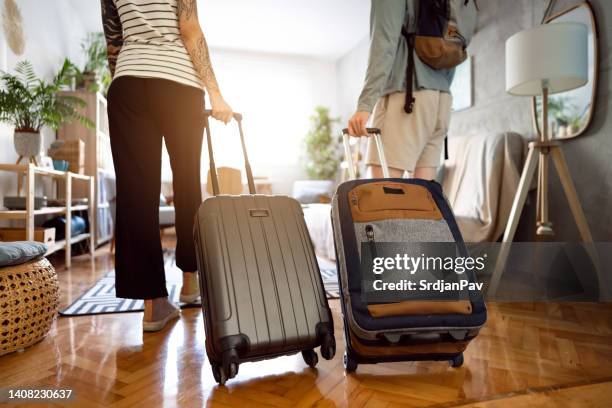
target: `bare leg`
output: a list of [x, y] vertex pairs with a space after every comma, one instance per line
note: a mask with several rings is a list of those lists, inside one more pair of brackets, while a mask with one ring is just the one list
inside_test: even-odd
[[435, 180], [437, 175], [437, 168], [435, 167], [416, 167], [414, 173], [414, 178], [422, 179], [427, 180]]
[[[383, 174], [381, 166], [375, 165], [371, 165], [367, 167], [367, 178], [383, 178]], [[391, 178], [403, 178], [404, 171], [399, 169], [393, 168], [389, 168], [389, 174]]]

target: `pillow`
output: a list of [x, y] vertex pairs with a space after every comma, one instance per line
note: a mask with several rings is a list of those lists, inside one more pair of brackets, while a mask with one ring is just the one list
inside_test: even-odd
[[47, 251], [47, 246], [42, 243], [31, 241], [17, 241], [15, 242], [0, 242], [0, 267], [19, 265], [44, 256]]
[[160, 207], [169, 206], [168, 202], [166, 198], [163, 194], [160, 194]]
[[299, 191], [294, 193], [294, 198], [302, 204], [309, 204], [320, 203], [321, 201], [322, 192], [320, 190], [312, 189], [302, 189]]
[[306, 204], [321, 203], [321, 196], [331, 198], [333, 194], [334, 182], [329, 180], [302, 180], [294, 182], [294, 183], [292, 196], [302, 204]]

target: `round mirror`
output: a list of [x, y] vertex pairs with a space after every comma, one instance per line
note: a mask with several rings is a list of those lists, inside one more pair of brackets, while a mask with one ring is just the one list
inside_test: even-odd
[[[593, 12], [589, 3], [584, 2], [553, 15], [545, 19], [545, 24], [552, 24], [562, 22], [577, 22], [585, 25], [588, 30], [588, 82], [583, 86], [573, 90], [550, 95], [548, 99], [548, 115], [550, 139], [566, 139], [578, 136], [584, 132], [590, 123], [593, 114], [597, 84], [598, 50], [597, 28]], [[540, 135], [542, 98], [538, 96], [533, 98], [532, 112], [536, 132]], [[567, 55], [568, 59], [572, 59], [572, 55]]]

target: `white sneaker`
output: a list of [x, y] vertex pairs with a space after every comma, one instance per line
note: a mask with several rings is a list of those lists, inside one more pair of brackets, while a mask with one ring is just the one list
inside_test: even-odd
[[[183, 273], [183, 287], [181, 290], [180, 296], [179, 298], [180, 302], [190, 304], [199, 302], [200, 297], [199, 282], [199, 278], [197, 273]], [[186, 287], [192, 291], [191, 293], [182, 293], [184, 288]]]
[[185, 303], [189, 304], [194, 303], [199, 303], [200, 298], [200, 294], [199, 293], [196, 293], [192, 294], [180, 294], [180, 295], [179, 299], [181, 303]]
[[[166, 325], [170, 321], [176, 318], [180, 317], [181, 313], [180, 309], [175, 305], [171, 303], [166, 300], [164, 304], [155, 305], [154, 307], [162, 310], [154, 312], [154, 320], [145, 320], [143, 315], [143, 332], [154, 332], [162, 330]], [[155, 316], [156, 314], [159, 316]]]

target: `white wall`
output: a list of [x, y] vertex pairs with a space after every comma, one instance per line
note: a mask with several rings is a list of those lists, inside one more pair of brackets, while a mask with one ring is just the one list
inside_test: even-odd
[[337, 76], [338, 74], [337, 87], [339, 112], [344, 126], [350, 117], [356, 110], [358, 98], [361, 92], [364, 83], [369, 49], [369, 38], [366, 36], [350, 51], [337, 61]]
[[0, 71], [5, 71], [7, 70], [8, 48], [4, 36], [4, 31], [0, 29]]
[[[20, 0], [17, 3], [20, 8], [23, 21], [23, 26], [26, 42], [25, 50], [23, 55], [17, 56], [6, 46], [1, 29], [0, 31], [0, 69], [12, 70], [17, 62], [23, 60], [29, 60], [33, 65], [38, 75], [47, 78], [51, 78], [66, 57], [79, 64], [83, 62], [80, 46], [81, 41], [86, 34], [86, 30], [74, 8], [66, 0], [58, 1]], [[14, 163], [18, 157], [13, 146], [13, 128], [4, 124], [0, 124], [0, 163]], [[0, 172], [0, 207], [4, 195], [14, 195], [16, 191], [16, 177], [10, 173]], [[53, 132], [45, 131], [44, 135], [46, 146], [54, 139]], [[99, 2], [92, 2], [91, 13], [99, 13]]]
[[[235, 110], [245, 113], [244, 128], [253, 169], [256, 175], [267, 176], [274, 184], [275, 192], [287, 194], [291, 192], [293, 181], [306, 177], [300, 158], [303, 151], [302, 141], [309, 128], [309, 117], [318, 104], [331, 108], [332, 115], [338, 115], [338, 74], [336, 61], [317, 58], [223, 50], [212, 48], [211, 52], [216, 73], [225, 97]], [[86, 9], [87, 15], [83, 17], [84, 7], [73, 1], [63, 0], [44, 2], [38, 0], [19, 0], [27, 44], [24, 56], [15, 56], [9, 49], [6, 62], [9, 69], [22, 59], [30, 59], [39, 75], [50, 77], [60, 65], [66, 56], [78, 63], [82, 63], [80, 43], [87, 31], [95, 28], [100, 11], [98, 1]], [[228, 165], [241, 168], [242, 161], [235, 127], [214, 126], [214, 134], [218, 165]], [[12, 128], [0, 124], [0, 162], [14, 162], [17, 158], [12, 142]], [[0, 194], [14, 192], [14, 178], [0, 173]], [[203, 149], [203, 176], [207, 171], [207, 150]], [[164, 179], [170, 179], [169, 165], [165, 159]], [[46, 144], [53, 140], [53, 135], [46, 132]], [[0, 69], [2, 62], [2, 55], [0, 47]]]
[[[273, 184], [276, 193], [290, 194], [294, 180], [306, 178], [300, 158], [303, 151], [303, 139], [309, 128], [309, 118], [318, 104], [329, 107], [333, 115], [337, 115], [336, 62], [313, 58], [282, 55], [244, 52], [213, 49], [211, 53], [214, 68], [224, 97], [235, 111], [244, 113], [244, 131], [250, 159], [255, 176], [267, 176]], [[213, 122], [212, 127], [216, 166], [230, 166], [243, 169], [243, 162], [237, 130], [234, 123], [226, 126]], [[208, 159], [206, 147], [204, 145], [202, 172], [204, 178], [207, 173]], [[164, 179], [170, 178], [167, 157], [164, 161]]]

